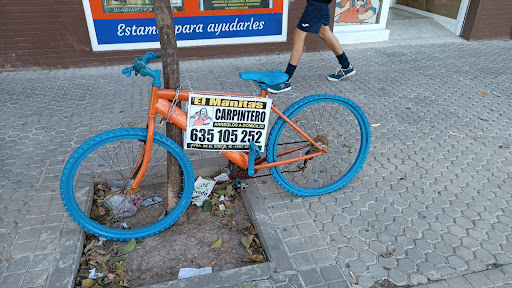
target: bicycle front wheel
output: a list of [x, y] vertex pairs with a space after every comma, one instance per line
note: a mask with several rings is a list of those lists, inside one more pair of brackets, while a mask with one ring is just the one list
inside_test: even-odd
[[[136, 128], [121, 128], [104, 132], [93, 137], [81, 145], [69, 158], [63, 170], [60, 187], [62, 199], [65, 207], [72, 219], [85, 230], [97, 236], [115, 240], [124, 240], [143, 238], [159, 233], [174, 224], [188, 207], [193, 193], [194, 175], [191, 163], [180, 146], [167, 137], [159, 133], [155, 133], [149, 166], [135, 194], [127, 194], [134, 177], [139, 170], [148, 129]], [[171, 181], [179, 181], [178, 185], [170, 185], [170, 187], [180, 187], [177, 191], [168, 191], [167, 186], [167, 173], [168, 167], [180, 174], [171, 176]]]
[[[322, 94], [309, 96], [299, 100], [286, 109], [283, 114], [287, 117], [309, 136], [322, 146], [328, 146], [328, 153], [310, 159], [270, 168], [271, 174], [277, 183], [287, 191], [298, 196], [311, 196], [329, 193], [339, 190], [354, 178], [363, 166], [369, 151], [370, 143], [370, 129], [369, 124], [362, 110], [351, 100], [335, 95]], [[300, 134], [281, 118], [278, 118], [272, 128], [267, 145], [267, 159], [269, 163], [306, 155], [318, 152], [317, 148], [311, 144]]]

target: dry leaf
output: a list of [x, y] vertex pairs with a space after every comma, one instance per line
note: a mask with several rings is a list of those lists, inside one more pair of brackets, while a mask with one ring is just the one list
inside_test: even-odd
[[225, 214], [226, 215], [230, 218], [233, 219], [234, 218], [234, 214], [232, 212], [226, 211]]
[[394, 247], [393, 252], [389, 253], [390, 252], [382, 253], [378, 256], [385, 258], [388, 258], [392, 256], [393, 256], [396, 251], [396, 247], [395, 249]]
[[226, 187], [227, 195], [227, 196], [231, 198], [232, 197], [236, 195], [236, 193], [232, 186], [233, 185], [229, 185]]
[[257, 288], [255, 286], [251, 285], [244, 285], [243, 288]]
[[381, 126], [381, 123], [376, 123], [378, 124], [372, 124], [369, 126], [373, 127], [377, 127]]
[[206, 266], [208, 267], [212, 267], [218, 262], [214, 260], [215, 261], [213, 261], [208, 265]]
[[241, 242], [243, 246], [247, 249], [249, 249], [253, 240], [255, 236], [256, 235], [249, 234], [241, 238]]
[[128, 122], [127, 125], [130, 126], [130, 127], [135, 125], [134, 122]]
[[249, 255], [245, 257], [242, 261], [244, 262], [251, 263], [262, 262], [264, 261], [264, 257], [261, 255], [258, 254], [254, 255]]
[[493, 95], [497, 97], [502, 97], [502, 95], [501, 94], [496, 92], [492, 92]]
[[13, 259], [12, 255], [11, 257], [10, 255], [6, 260], [7, 262], [11, 262]]
[[220, 250], [225, 251], [229, 251], [230, 249], [230, 245], [225, 243], [226, 244], [224, 244], [220, 246]]
[[478, 96], [479, 94], [480, 96], [484, 97], [488, 94], [485, 92], [478, 92]]
[[83, 288], [87, 288], [91, 287], [94, 283], [94, 280], [90, 279], [84, 279], [83, 281], [82, 279], [81, 287]]
[[84, 253], [86, 253], [93, 248], [98, 241], [99, 240], [94, 239], [96, 240], [93, 240], [89, 245], [88, 244], [84, 250]]
[[448, 132], [450, 135], [459, 137], [463, 138], [465, 136], [452, 132]]
[[209, 246], [213, 249], [220, 247], [222, 244], [222, 240], [220, 237], [217, 241], [210, 245], [212, 246]]

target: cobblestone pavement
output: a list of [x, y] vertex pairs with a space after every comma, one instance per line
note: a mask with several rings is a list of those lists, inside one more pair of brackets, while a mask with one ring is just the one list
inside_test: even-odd
[[[350, 98], [363, 108], [371, 124], [382, 124], [372, 128], [372, 143], [368, 160], [359, 175], [342, 190], [328, 195], [300, 199], [284, 191], [268, 176], [249, 182], [260, 191], [293, 269], [254, 283], [259, 287], [359, 287], [371, 287], [377, 280], [388, 279], [397, 285], [426, 285], [430, 287], [512, 287], [512, 237], [512, 118], [510, 113], [512, 102], [512, 41], [498, 41], [439, 43], [428, 45], [387, 46], [354, 45], [345, 48], [358, 73], [350, 79], [335, 83], [326, 80], [326, 75], [337, 69], [336, 58], [329, 52], [306, 53], [293, 79], [293, 91], [274, 96], [275, 105], [283, 109], [301, 97], [322, 93], [336, 94]], [[120, 73], [122, 66], [62, 70], [42, 70], [0, 73], [0, 287], [66, 287], [71, 285], [82, 233], [67, 215], [60, 200], [59, 177], [65, 161], [74, 149], [90, 136], [109, 129], [128, 126], [130, 121], [143, 128], [148, 104], [149, 80], [140, 77], [127, 79]], [[290, 55], [181, 62], [182, 86], [186, 89], [240, 93], [258, 93], [256, 86], [238, 79], [238, 71], [284, 69]], [[190, 152], [193, 160], [213, 155]]]

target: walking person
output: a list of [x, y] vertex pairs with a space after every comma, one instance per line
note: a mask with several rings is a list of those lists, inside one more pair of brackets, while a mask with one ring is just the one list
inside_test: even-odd
[[308, 33], [317, 34], [325, 42], [335, 55], [340, 65], [335, 73], [328, 75], [327, 79], [331, 81], [338, 81], [354, 74], [356, 70], [350, 63], [337, 38], [332, 32], [329, 27], [330, 17], [329, 5], [332, 0], [307, 0], [307, 4], [294, 32], [292, 50], [289, 62], [285, 72], [288, 76], [288, 80], [283, 83], [269, 86], [268, 91], [272, 93], [278, 93], [290, 90], [291, 86], [290, 80], [294, 73], [301, 57], [303, 53], [305, 40]]

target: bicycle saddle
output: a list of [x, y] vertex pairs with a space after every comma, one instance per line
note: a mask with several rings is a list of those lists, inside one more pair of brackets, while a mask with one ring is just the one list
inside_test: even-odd
[[288, 75], [282, 71], [280, 70], [273, 70], [269, 71], [265, 71], [261, 72], [255, 71], [244, 72], [240, 72], [240, 75], [241, 79], [246, 80], [251, 80], [255, 81], [259, 83], [263, 83], [267, 85], [273, 85], [282, 83], [288, 80]]

